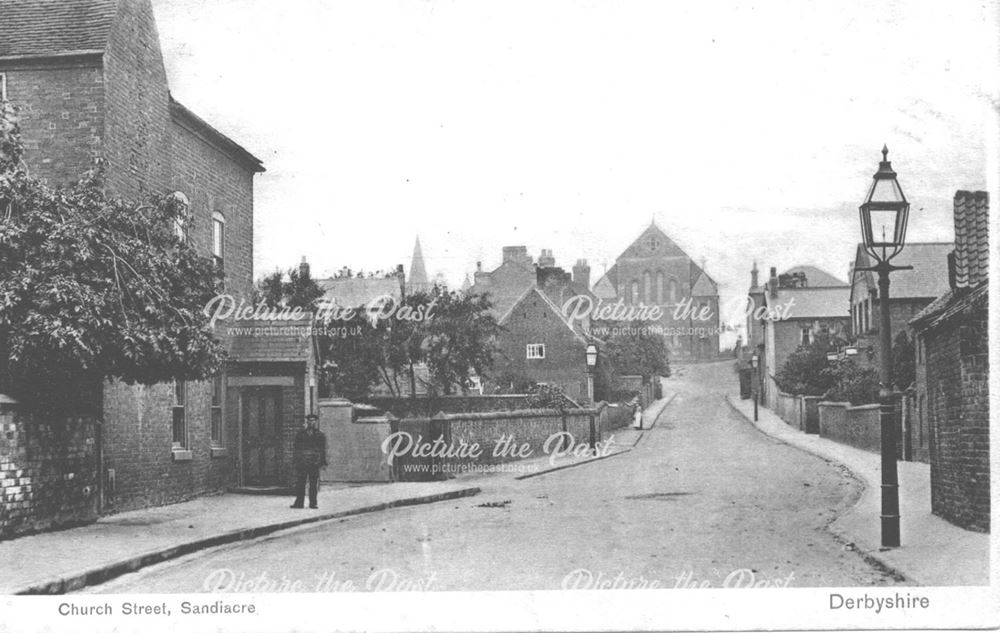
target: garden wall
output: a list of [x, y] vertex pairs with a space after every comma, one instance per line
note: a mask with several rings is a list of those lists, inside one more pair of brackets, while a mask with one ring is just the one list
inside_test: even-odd
[[854, 406], [849, 403], [824, 401], [818, 403], [819, 428], [821, 436], [851, 446], [876, 453], [880, 452], [881, 440], [879, 405], [875, 404]]
[[[393, 458], [393, 479], [399, 481], [416, 481], [446, 479], [453, 475], [519, 460], [543, 457], [560, 448], [588, 446], [590, 440], [599, 441], [610, 438], [613, 430], [627, 425], [632, 411], [628, 406], [600, 403], [597, 407], [564, 411], [539, 409], [437, 415], [431, 418], [405, 418], [391, 421], [391, 433], [405, 432], [415, 441], [431, 444], [440, 439], [440, 446], [448, 448], [448, 454], [413, 456], [408, 452]], [[482, 450], [477, 457], [471, 456], [467, 449], [476, 445]]]
[[820, 433], [818, 404], [822, 398], [818, 396], [811, 396], [795, 395], [779, 392], [775, 400], [775, 412], [784, 421], [791, 426], [808, 433], [815, 434]]
[[49, 417], [21, 411], [17, 405], [0, 406], [0, 539], [61, 527], [71, 526], [96, 520], [99, 508], [97, 433], [97, 423], [93, 418], [70, 416]]

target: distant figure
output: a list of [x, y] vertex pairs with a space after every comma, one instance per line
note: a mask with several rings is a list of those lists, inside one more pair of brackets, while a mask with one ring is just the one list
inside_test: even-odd
[[643, 429], [643, 424], [642, 413], [643, 413], [641, 405], [637, 400], [634, 406], [634, 412], [633, 427], [637, 429]]
[[294, 441], [293, 463], [296, 471], [296, 498], [291, 508], [302, 509], [303, 505], [307, 479], [309, 484], [309, 494], [310, 508], [314, 509], [318, 507], [317, 502], [319, 470], [327, 465], [326, 454], [326, 437], [317, 427], [318, 416], [314, 414], [306, 415], [306, 426], [296, 434]]

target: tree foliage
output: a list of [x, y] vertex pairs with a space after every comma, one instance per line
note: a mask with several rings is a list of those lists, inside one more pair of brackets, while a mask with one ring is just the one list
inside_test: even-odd
[[608, 330], [616, 329], [623, 333], [608, 338], [601, 352], [601, 357], [607, 360], [607, 370], [619, 375], [639, 375], [648, 381], [657, 376], [670, 376], [669, 353], [664, 337], [651, 331], [648, 325], [641, 322], [633, 322], [622, 328], [620, 323], [612, 324], [605, 324]]
[[377, 319], [370, 318], [372, 306], [356, 306], [350, 319], [338, 318], [326, 324], [327, 333], [320, 341], [328, 369], [327, 378], [333, 392], [352, 399], [364, 398], [375, 384], [384, 384], [393, 395], [399, 396], [409, 388], [412, 394], [419, 379], [415, 374], [415, 365], [422, 364], [427, 367], [430, 379], [419, 384], [432, 395], [454, 393], [457, 389], [466, 392], [470, 370], [481, 376], [487, 375], [493, 365], [499, 326], [489, 311], [489, 301], [482, 295], [462, 295], [437, 286], [429, 292], [416, 292], [393, 304], [390, 315]]
[[23, 148], [14, 109], [5, 101], [0, 104], [0, 359], [0, 390], [27, 400], [42, 401], [70, 391], [77, 385], [115, 378], [131, 383], [151, 384], [172, 379], [201, 380], [218, 371], [224, 355], [208, 326], [203, 308], [215, 293], [216, 275], [213, 259], [199, 255], [176, 231], [177, 222], [186, 222], [187, 207], [174, 197], [150, 197], [138, 203], [107, 196], [100, 163], [71, 188], [59, 191], [30, 176], [23, 161]]
[[422, 338], [420, 346], [422, 359], [427, 364], [433, 386], [439, 393], [450, 394], [457, 389], [466, 393], [470, 368], [478, 376], [487, 376], [493, 367], [500, 327], [494, 316], [489, 311], [491, 304], [485, 295], [459, 293], [436, 286], [430, 294], [436, 302], [434, 317], [421, 324], [419, 328]]
[[838, 352], [847, 344], [847, 340], [820, 334], [810, 345], [801, 346], [788, 358], [776, 377], [778, 384], [783, 391], [789, 394], [822, 396], [830, 400], [851, 402], [856, 405], [878, 402], [879, 376], [877, 369], [860, 364], [856, 359], [848, 357], [832, 362], [827, 360], [827, 352]]
[[270, 307], [298, 307], [308, 311], [312, 311], [316, 301], [325, 294], [318, 284], [311, 276], [308, 266], [297, 266], [284, 271], [277, 270], [256, 281], [254, 289], [254, 303], [263, 303]]

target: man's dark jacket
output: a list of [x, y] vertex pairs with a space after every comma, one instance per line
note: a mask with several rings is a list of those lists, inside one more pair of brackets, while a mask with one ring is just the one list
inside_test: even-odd
[[294, 442], [294, 464], [297, 469], [312, 469], [327, 466], [326, 453], [326, 436], [316, 428], [307, 428], [301, 430], [296, 434]]

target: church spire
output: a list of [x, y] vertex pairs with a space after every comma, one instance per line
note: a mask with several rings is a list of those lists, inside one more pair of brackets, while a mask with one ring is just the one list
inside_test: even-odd
[[429, 284], [420, 242], [419, 235], [416, 239], [409, 272], [408, 286], [415, 290], [425, 289]]

